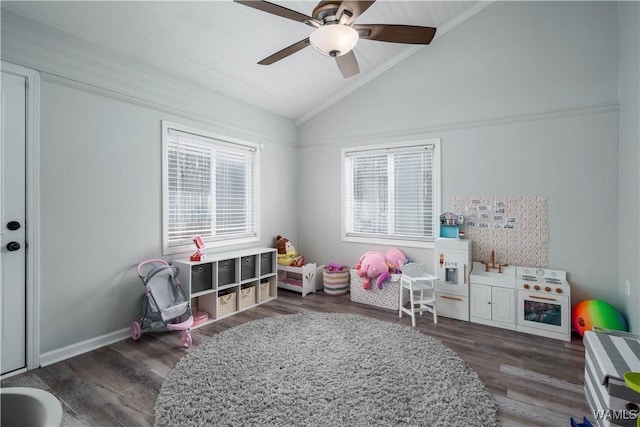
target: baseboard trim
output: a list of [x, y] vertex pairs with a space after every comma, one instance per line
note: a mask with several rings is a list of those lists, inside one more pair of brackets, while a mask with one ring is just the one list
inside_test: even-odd
[[125, 328], [117, 331], [83, 341], [45, 353], [41, 354], [39, 358], [40, 367], [44, 367], [97, 349], [123, 340], [131, 337], [129, 328]]

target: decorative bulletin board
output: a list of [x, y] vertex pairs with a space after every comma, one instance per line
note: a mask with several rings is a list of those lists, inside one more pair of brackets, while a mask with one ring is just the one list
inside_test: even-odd
[[548, 196], [457, 196], [449, 198], [449, 208], [451, 212], [462, 214], [464, 218], [463, 228], [467, 239], [472, 240], [473, 261], [489, 261], [491, 257], [491, 250], [495, 250], [495, 261], [504, 264], [534, 267], [548, 267], [549, 228], [548, 221]]

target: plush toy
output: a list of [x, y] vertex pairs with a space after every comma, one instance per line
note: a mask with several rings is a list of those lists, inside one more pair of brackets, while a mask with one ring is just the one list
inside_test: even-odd
[[360, 257], [359, 261], [355, 266], [358, 276], [364, 278], [363, 285], [363, 289], [369, 289], [371, 286], [371, 279], [377, 279], [376, 283], [379, 289], [382, 289], [382, 284], [390, 278], [388, 266], [386, 260], [385, 255], [380, 252], [370, 251]]
[[276, 236], [277, 259], [277, 263], [284, 266], [295, 266], [299, 267], [305, 264], [305, 257], [298, 255], [296, 250], [292, 243], [287, 239], [279, 235]]
[[385, 257], [389, 266], [390, 273], [399, 273], [401, 269], [401, 266], [407, 263], [408, 259], [400, 249], [393, 247], [385, 252]]
[[376, 278], [376, 283], [379, 289], [383, 289], [383, 284], [391, 279], [391, 273], [399, 273], [401, 266], [407, 263], [408, 259], [400, 249], [396, 248], [389, 248], [385, 254], [375, 251], [369, 251], [362, 256], [355, 267], [359, 276], [364, 278], [363, 285], [364, 290], [371, 288], [371, 280]]

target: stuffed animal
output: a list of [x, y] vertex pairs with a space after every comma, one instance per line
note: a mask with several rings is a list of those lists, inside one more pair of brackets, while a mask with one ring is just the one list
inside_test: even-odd
[[382, 289], [382, 284], [390, 278], [388, 266], [386, 260], [385, 255], [380, 252], [370, 251], [362, 255], [355, 267], [357, 271], [358, 276], [364, 278], [363, 285], [363, 289], [369, 289], [371, 286], [371, 279], [377, 279], [376, 283], [379, 289]]
[[277, 259], [277, 263], [284, 266], [295, 266], [299, 267], [305, 264], [305, 257], [298, 255], [296, 250], [292, 243], [287, 239], [279, 235], [276, 236]]
[[394, 247], [389, 249], [384, 254], [376, 251], [369, 251], [362, 256], [355, 267], [359, 276], [364, 278], [363, 285], [364, 290], [371, 288], [371, 280], [376, 278], [376, 283], [379, 289], [383, 289], [383, 284], [391, 279], [391, 273], [399, 273], [401, 266], [407, 263], [408, 259], [400, 249]]
[[408, 260], [402, 251], [397, 248], [393, 247], [389, 248], [385, 254], [385, 257], [389, 266], [390, 273], [399, 273], [402, 265], [406, 264]]

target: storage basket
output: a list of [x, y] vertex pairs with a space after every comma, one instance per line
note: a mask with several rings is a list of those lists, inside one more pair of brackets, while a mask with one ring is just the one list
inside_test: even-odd
[[274, 272], [273, 267], [273, 252], [268, 252], [270, 253], [265, 253], [261, 254], [260, 263], [260, 274], [263, 275], [270, 274]]
[[248, 307], [252, 306], [256, 304], [256, 286], [251, 286], [240, 290], [240, 308], [241, 310]]
[[349, 291], [350, 283], [349, 267], [343, 266], [341, 270], [335, 271], [331, 271], [324, 267], [323, 270], [323, 280], [324, 292], [325, 294], [334, 296], [345, 295]]
[[218, 261], [217, 267], [218, 269], [218, 286], [224, 286], [236, 282], [236, 259], [229, 259], [227, 260]]
[[218, 317], [222, 317], [237, 311], [236, 292], [230, 292], [230, 293], [223, 295], [218, 296]]
[[269, 299], [270, 297], [270, 283], [268, 282], [263, 282], [265, 283], [260, 283], [260, 288], [259, 292], [260, 298], [260, 302], [262, 302]]
[[193, 265], [191, 268], [191, 286], [190, 293], [196, 293], [213, 289], [213, 263], [203, 263], [205, 264]]
[[[390, 280], [384, 283], [382, 291], [378, 288], [374, 280], [369, 289], [363, 289], [363, 278], [359, 277], [355, 269], [351, 269], [350, 280], [350, 295], [351, 301], [375, 306], [399, 311], [400, 274], [392, 274]], [[408, 299], [408, 291], [404, 289], [403, 296], [403, 300]]]
[[256, 258], [255, 254], [250, 256], [246, 256], [241, 258], [241, 280], [245, 280], [252, 279], [256, 277]]

